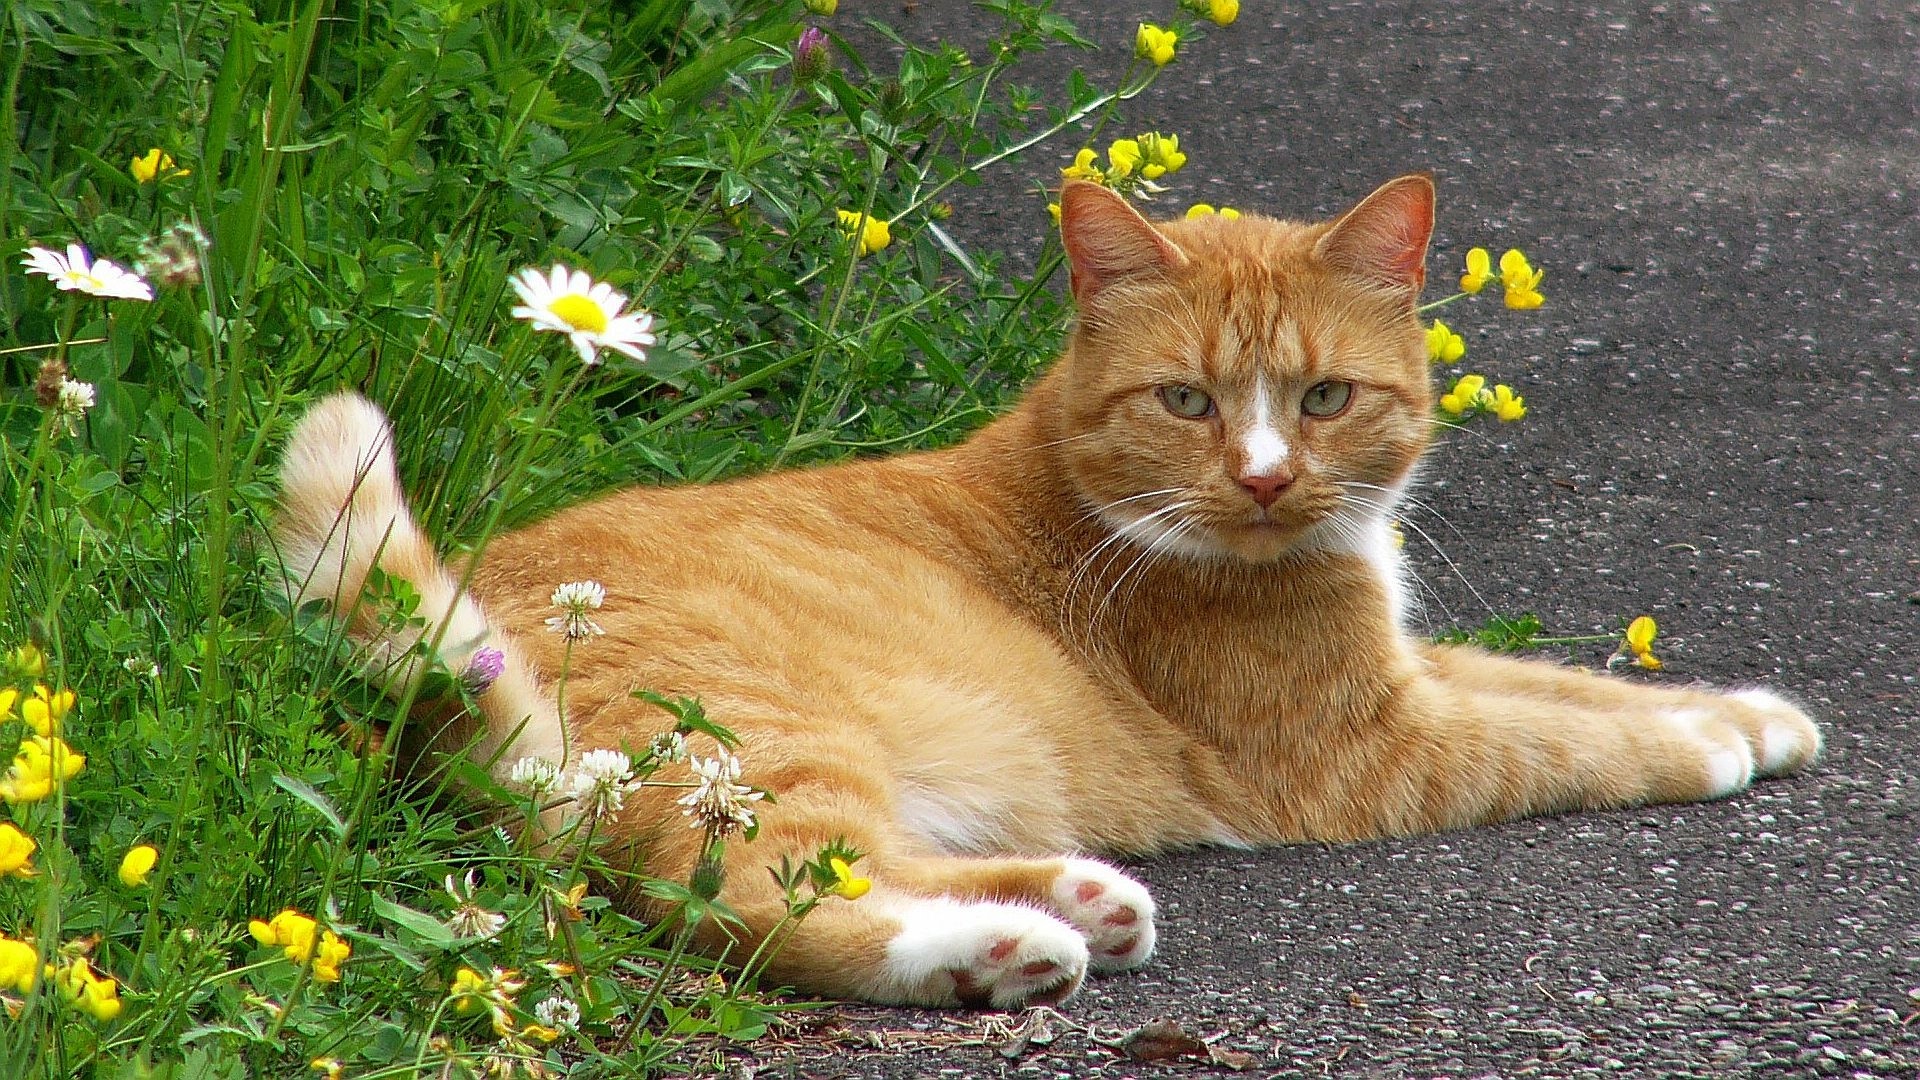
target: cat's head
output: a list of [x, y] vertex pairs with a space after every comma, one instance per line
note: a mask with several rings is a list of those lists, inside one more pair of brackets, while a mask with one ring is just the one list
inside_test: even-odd
[[1415, 311], [1433, 222], [1433, 184], [1417, 174], [1388, 182], [1332, 223], [1304, 224], [1250, 215], [1148, 223], [1122, 197], [1091, 183], [1072, 181], [1061, 192], [1061, 226], [1080, 316], [1059, 382], [1061, 454], [1077, 492], [1106, 524], [1161, 552], [1266, 561], [1306, 546], [1361, 551], [1385, 536], [1386, 520], [1432, 432], [1433, 399], [1422, 325]]

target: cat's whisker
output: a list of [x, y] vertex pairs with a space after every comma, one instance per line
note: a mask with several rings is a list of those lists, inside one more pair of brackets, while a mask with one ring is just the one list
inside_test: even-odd
[[1448, 568], [1460, 581], [1474, 599], [1489, 616], [1497, 616], [1498, 612], [1492, 606], [1482, 595], [1463, 571], [1430, 534], [1416, 523], [1408, 519], [1402, 519], [1400, 523], [1417, 534], [1442, 560]]
[[[1110, 585], [1089, 622], [1088, 630], [1091, 635], [1106, 610], [1116, 597], [1122, 586], [1136, 569], [1142, 569], [1141, 578], [1145, 577], [1145, 568], [1150, 568], [1163, 546], [1169, 550], [1188, 529], [1196, 523], [1194, 519], [1182, 518], [1150, 539], [1135, 558]], [[1188, 501], [1175, 504], [1168, 509], [1184, 510], [1192, 507], [1196, 503]]]
[[1152, 497], [1181, 493], [1185, 488], [1177, 486], [1141, 493], [1116, 499], [1088, 511], [1073, 521], [1076, 525], [1102, 514], [1109, 510], [1126, 503]]
[[[1394, 496], [1395, 503], [1413, 508], [1428, 514], [1445, 525], [1457, 535], [1465, 536], [1446, 516], [1430, 503], [1410, 493], [1360, 481], [1334, 481], [1337, 485], [1343, 488], [1349, 487], [1375, 491]], [[1397, 508], [1394, 504], [1374, 503], [1368, 499], [1368, 503], [1383, 513]]]
[[[1402, 562], [1404, 569], [1425, 595], [1430, 598], [1449, 622], [1457, 621], [1443, 595], [1409, 563]], [[1370, 541], [1358, 523], [1347, 518], [1336, 515], [1327, 519], [1325, 523], [1344, 539], [1356, 547], [1362, 547]], [[1358, 501], [1342, 495], [1342, 503], [1376, 512], [1378, 508], [1368, 501]]]
[[[1073, 599], [1083, 583], [1088, 583], [1093, 580], [1090, 574], [1098, 557], [1110, 548], [1129, 539], [1128, 531], [1115, 529], [1083, 557], [1070, 578], [1062, 598], [1063, 617], [1070, 618], [1073, 607]], [[1151, 512], [1129, 523], [1132, 527], [1137, 528], [1169, 514], [1177, 512], [1192, 505], [1191, 501], [1174, 503]]]

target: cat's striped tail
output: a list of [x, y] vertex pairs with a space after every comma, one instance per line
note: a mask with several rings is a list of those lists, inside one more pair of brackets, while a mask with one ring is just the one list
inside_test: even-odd
[[[282, 491], [272, 532], [287, 575], [287, 592], [296, 606], [322, 599], [342, 622], [364, 658], [366, 673], [394, 697], [406, 693], [434, 668], [491, 682], [477, 696], [483, 715], [480, 725], [425, 702], [415, 711], [447, 722], [431, 736], [435, 751], [464, 751], [502, 775], [520, 756], [538, 756], [563, 766], [568, 758], [564, 724], [510, 636], [491, 623], [475, 599], [463, 590], [412, 518], [395, 469], [392, 428], [379, 408], [356, 393], [339, 393], [318, 403], [299, 422], [285, 451], [281, 471]], [[406, 582], [419, 599], [410, 619], [394, 619], [393, 589], [380, 590], [375, 568], [388, 578]]]

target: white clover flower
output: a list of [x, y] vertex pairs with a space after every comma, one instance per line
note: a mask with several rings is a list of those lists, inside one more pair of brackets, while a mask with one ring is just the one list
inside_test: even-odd
[[444, 880], [445, 889], [456, 905], [454, 911], [445, 924], [449, 931], [460, 937], [485, 939], [494, 936], [505, 926], [507, 920], [504, 915], [487, 910], [474, 900], [473, 893], [476, 886], [476, 872], [469, 870], [460, 884], [456, 884], [456, 878], [450, 874]]
[[65, 254], [41, 247], [28, 247], [22, 262], [27, 271], [49, 277], [62, 291], [79, 291], [96, 297], [152, 301], [153, 293], [149, 283], [107, 259], [93, 260], [85, 247], [77, 243], [68, 244]]
[[645, 312], [622, 313], [628, 298], [605, 283], [595, 281], [587, 274], [556, 263], [545, 277], [536, 268], [523, 268], [510, 281], [522, 304], [511, 309], [511, 316], [529, 321], [535, 329], [566, 333], [584, 362], [590, 365], [598, 363], [598, 349], [609, 348], [641, 361], [645, 358], [644, 346], [654, 345], [653, 316]]
[[534, 1014], [538, 1022], [546, 1027], [561, 1030], [571, 1029], [577, 1026], [580, 1016], [580, 1011], [576, 1002], [563, 994], [541, 1001], [534, 1009]]
[[69, 436], [77, 434], [79, 421], [95, 403], [96, 399], [94, 384], [74, 380], [63, 376], [59, 381], [56, 396], [51, 409], [55, 422], [61, 426]]
[[508, 778], [511, 783], [524, 788], [537, 798], [552, 793], [558, 786], [560, 773], [559, 766], [551, 760], [539, 757], [529, 756], [518, 759], [512, 767]]
[[601, 608], [605, 599], [605, 589], [599, 582], [589, 580], [562, 584], [556, 588], [550, 598], [552, 604], [562, 609], [562, 614], [545, 619], [545, 626], [571, 640], [581, 640], [591, 636], [604, 635], [605, 630], [590, 617], [589, 612]]
[[685, 737], [677, 730], [670, 730], [656, 734], [649, 743], [650, 754], [657, 762], [676, 763], [685, 759], [687, 755]]
[[632, 762], [628, 755], [621, 751], [601, 749], [584, 753], [569, 779], [566, 794], [579, 803], [584, 811], [592, 816], [611, 816], [623, 807], [628, 781], [632, 772]]
[[697, 780], [697, 787], [676, 801], [684, 807], [683, 814], [694, 819], [693, 826], [710, 829], [718, 835], [725, 835], [739, 828], [750, 828], [754, 823], [754, 813], [747, 804], [762, 799], [765, 794], [738, 783], [741, 772], [740, 761], [724, 749], [719, 749], [713, 759], [704, 759], [696, 755], [689, 757], [689, 766]]

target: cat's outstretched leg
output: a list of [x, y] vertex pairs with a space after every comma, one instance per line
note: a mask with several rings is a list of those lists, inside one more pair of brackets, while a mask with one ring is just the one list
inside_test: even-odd
[[[1087, 973], [1135, 968], [1146, 960], [1155, 943], [1154, 905], [1145, 887], [1109, 864], [1086, 858], [963, 857], [922, 854], [920, 841], [895, 827], [880, 792], [863, 792], [854, 780], [810, 784], [790, 762], [761, 781], [780, 793], [778, 804], [764, 805], [755, 841], [730, 840], [725, 849], [725, 884], [719, 896], [746, 924], [734, 942], [711, 926], [702, 946], [740, 960], [776, 931], [787, 911], [785, 897], [768, 871], [785, 857], [797, 866], [833, 839], [866, 853], [854, 871], [872, 880], [871, 890], [855, 901], [829, 896], [801, 921], [779, 930], [779, 947], [768, 963], [767, 980], [824, 995], [898, 1004], [1009, 1008], [1062, 1001], [1077, 991]], [[644, 830], [648, 872], [675, 877], [697, 857], [697, 831], [682, 835]], [[819, 770], [837, 772], [847, 766], [844, 755]]]
[[1819, 756], [1820, 731], [1801, 710], [1766, 690], [1718, 691], [1659, 687], [1489, 654], [1466, 647], [1421, 647], [1419, 671], [1384, 701], [1371, 721], [1345, 729], [1341, 753], [1308, 794], [1280, 793], [1291, 817], [1280, 822], [1273, 838], [1352, 839], [1444, 829], [1562, 811], [1717, 799], [1742, 791], [1757, 778], [1794, 771]]

